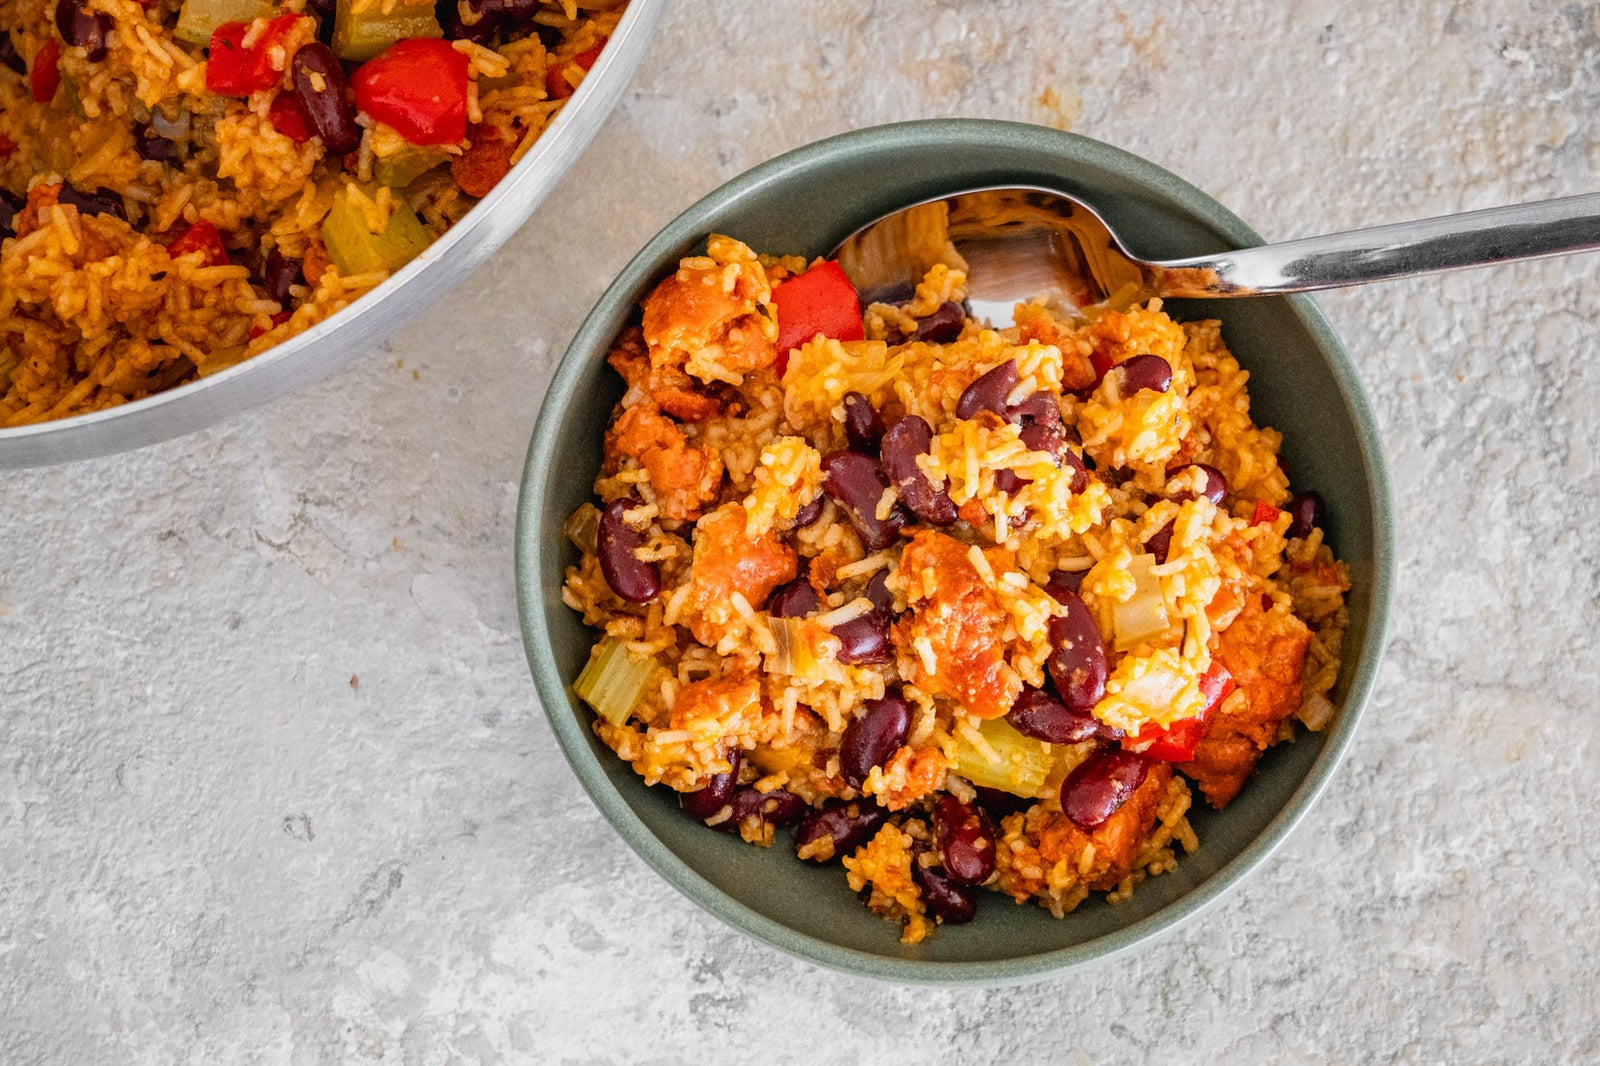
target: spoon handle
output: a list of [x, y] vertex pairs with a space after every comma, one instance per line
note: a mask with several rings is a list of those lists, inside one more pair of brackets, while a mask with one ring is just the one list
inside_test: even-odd
[[1222, 297], [1295, 292], [1359, 285], [1370, 282], [1483, 265], [1600, 249], [1600, 192], [1288, 241], [1225, 253], [1149, 264], [1154, 290], [1178, 297]]

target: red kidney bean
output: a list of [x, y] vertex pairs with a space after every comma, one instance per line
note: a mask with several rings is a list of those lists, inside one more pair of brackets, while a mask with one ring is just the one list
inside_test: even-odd
[[1059, 603], [1067, 604], [1070, 599], [1077, 597], [1088, 571], [1069, 571], [1060, 570], [1053, 572], [1043, 589]]
[[725, 832], [737, 833], [741, 824], [752, 817], [758, 817], [764, 822], [777, 828], [793, 824], [800, 819], [809, 808], [803, 799], [787, 790], [779, 789], [764, 793], [752, 786], [742, 786], [735, 789], [729, 801], [731, 812], [730, 817], [713, 827]]
[[14, 222], [16, 215], [24, 209], [25, 204], [22, 199], [0, 187], [0, 238], [7, 238], [15, 236]]
[[1010, 422], [1019, 423], [1024, 426], [1053, 424], [1060, 425], [1062, 421], [1058, 402], [1050, 393], [1042, 391], [1037, 391], [1016, 404], [1009, 407], [1002, 414]]
[[487, 45], [501, 29], [502, 20], [486, 11], [482, 0], [468, 0], [468, 7], [476, 16], [470, 23], [463, 17], [456, 0], [440, 0], [438, 7], [441, 14], [439, 18], [445, 38], [449, 40], [468, 40], [475, 43]]
[[1062, 588], [1049, 590], [1066, 609], [1065, 615], [1052, 618], [1049, 625], [1049, 635], [1054, 648], [1047, 662], [1047, 667], [1059, 695], [1068, 707], [1088, 714], [1104, 695], [1109, 669], [1103, 641], [1093, 617], [1077, 594]]
[[869, 455], [876, 456], [885, 431], [884, 423], [869, 399], [861, 393], [852, 391], [845, 394], [843, 398], [846, 434], [850, 450]]
[[1169, 390], [1173, 373], [1170, 366], [1163, 358], [1149, 354], [1140, 354], [1129, 359], [1115, 367], [1121, 374], [1120, 389], [1122, 395], [1129, 396], [1146, 389], [1162, 393]]
[[1025, 685], [1006, 717], [1007, 722], [1023, 735], [1052, 744], [1078, 744], [1098, 736], [1101, 724], [1087, 712], [1072, 709], [1048, 691]]
[[993, 874], [995, 867], [996, 834], [993, 824], [979, 808], [967, 805], [948, 792], [940, 795], [933, 808], [932, 817], [936, 847], [945, 872], [958, 884], [973, 886], [982, 884]]
[[[965, 310], [961, 305], [953, 302], [946, 302], [929, 315], [917, 320], [917, 326], [910, 335], [896, 329], [885, 339], [892, 346], [914, 341], [936, 344], [948, 343], [958, 338], [966, 318]], [[863, 303], [887, 301], [863, 299]], [[903, 304], [905, 300], [898, 300], [896, 304]]]
[[908, 415], [896, 423], [882, 439], [883, 466], [899, 494], [901, 502], [916, 516], [933, 525], [949, 525], [957, 519], [957, 508], [944, 488], [935, 488], [917, 462], [917, 457], [928, 453], [933, 437], [931, 427], [920, 416]]
[[974, 785], [977, 801], [993, 819], [1000, 819], [1011, 814], [1026, 810], [1035, 802], [1033, 798], [1019, 796], [1002, 790]]
[[1316, 491], [1308, 491], [1295, 496], [1288, 509], [1292, 517], [1287, 536], [1295, 538], [1304, 538], [1310, 535], [1312, 529], [1322, 525], [1325, 515], [1325, 504], [1323, 498]]
[[[309, 0], [306, 5], [310, 12], [320, 19], [332, 19], [336, 14], [336, 0]], [[454, 6], [454, 0], [450, 0], [452, 6]]]
[[27, 64], [15, 47], [13, 43], [9, 32], [0, 31], [0, 64], [10, 69], [20, 76], [26, 77], [28, 73]]
[[888, 518], [880, 520], [876, 515], [878, 504], [889, 484], [878, 464], [872, 457], [849, 451], [838, 451], [825, 456], [822, 461], [824, 491], [847, 513], [868, 550], [879, 550], [894, 542], [906, 521], [905, 513], [897, 507], [890, 512]]
[[341, 155], [354, 150], [359, 144], [361, 132], [356, 120], [356, 107], [346, 91], [346, 79], [344, 69], [330, 47], [319, 42], [311, 42], [295, 51], [291, 66], [294, 91], [312, 131], [320, 138], [329, 154]]
[[840, 747], [840, 763], [842, 778], [853, 788], [860, 789], [873, 768], [884, 765], [905, 742], [910, 729], [911, 711], [909, 703], [899, 694], [891, 692], [881, 699], [864, 700], [863, 709], [844, 731]]
[[1063, 465], [1072, 468], [1074, 472], [1073, 479], [1069, 487], [1072, 492], [1081, 493], [1087, 488], [1089, 480], [1088, 471], [1085, 458], [1081, 456], [1070, 447], [1063, 447], [1058, 454]]
[[1065, 437], [1061, 423], [1058, 418], [1055, 422], [1043, 421], [1024, 424], [1019, 431], [1019, 438], [1031, 450], [1057, 456], [1063, 449]]
[[821, 516], [823, 509], [823, 497], [819, 495], [809, 503], [799, 509], [793, 522], [793, 529], [805, 528], [815, 523]]
[[893, 659], [889, 630], [893, 620], [892, 597], [886, 587], [887, 570], [875, 574], [863, 593], [874, 604], [873, 611], [832, 628], [831, 632], [841, 643], [837, 656], [838, 662], [855, 665], [886, 663]]
[[1143, 755], [1117, 747], [1113, 747], [1094, 754], [1074, 769], [1063, 782], [1060, 800], [1063, 811], [1073, 823], [1086, 832], [1092, 832], [1110, 818], [1145, 780], [1151, 761]]
[[135, 148], [138, 155], [148, 161], [171, 162], [177, 161], [182, 154], [176, 141], [158, 135], [149, 126], [140, 126], [135, 131]]
[[806, 577], [803, 576], [774, 592], [768, 604], [767, 610], [773, 617], [786, 618], [805, 618], [820, 611], [821, 599]]
[[827, 855], [810, 857], [807, 861], [824, 862], [850, 854], [873, 837], [886, 821], [887, 816], [884, 809], [872, 800], [841, 801], [832, 799], [821, 807], [808, 811], [800, 822], [795, 834], [796, 850], [802, 850], [826, 837], [831, 838], [832, 850]]
[[1024, 487], [1032, 483], [1031, 480], [1022, 478], [1009, 468], [1003, 468], [995, 472], [994, 481], [996, 488], [1009, 495], [1014, 495]]
[[1150, 538], [1144, 545], [1145, 551], [1155, 556], [1159, 565], [1167, 561], [1175, 526], [1175, 520], [1167, 523]]
[[874, 612], [864, 615], [835, 627], [830, 631], [841, 641], [837, 657], [838, 662], [853, 665], [881, 664], [892, 661], [893, 655], [888, 622]]
[[730, 804], [736, 788], [741, 762], [741, 752], [736, 747], [728, 752], [730, 770], [725, 773], [711, 775], [699, 790], [678, 794], [680, 808], [691, 818], [702, 821], [712, 818]]
[[1005, 419], [1007, 415], [1007, 400], [1018, 379], [1018, 369], [1015, 360], [1007, 360], [979, 377], [959, 397], [956, 409], [957, 418], [972, 419], [979, 411], [989, 410]]
[[106, 188], [99, 188], [92, 193], [85, 193], [70, 185], [63, 185], [58, 195], [59, 203], [73, 205], [82, 215], [97, 215], [108, 214], [125, 221], [128, 217], [126, 207], [120, 194]]
[[[1037, 392], [1007, 410], [1006, 415], [1010, 421], [1020, 422], [1019, 438], [1032, 451], [1045, 452], [1056, 457], [1059, 464], [1073, 468], [1074, 476], [1070, 488], [1074, 493], [1084, 491], [1088, 482], [1087, 472], [1082, 459], [1066, 447], [1069, 429], [1064, 425], [1057, 400], [1047, 392]], [[1017, 479], [1022, 486], [1029, 482]], [[1003, 491], [1015, 491], [1003, 487]]]
[[911, 339], [917, 341], [939, 344], [952, 342], [959, 337], [966, 318], [965, 312], [960, 304], [948, 301], [937, 308], [933, 313], [918, 320], [917, 328]]
[[281, 303], [287, 300], [290, 294], [290, 288], [301, 281], [302, 271], [302, 260], [284, 257], [275, 247], [268, 252], [265, 263], [263, 273], [265, 288], [269, 297]]
[[924, 867], [914, 858], [911, 866], [913, 877], [920, 889], [923, 902], [930, 912], [947, 924], [964, 924], [972, 921], [975, 916], [978, 896], [974, 890], [958, 883], [944, 871]]
[[98, 62], [106, 57], [109, 46], [109, 36], [114, 24], [110, 16], [98, 13], [90, 13], [82, 0], [59, 0], [55, 10], [55, 23], [64, 42], [69, 45], [84, 47], [90, 62]]
[[888, 618], [893, 619], [893, 597], [887, 588], [888, 569], [883, 569], [878, 571], [868, 583], [862, 593], [873, 604], [875, 612], [879, 613]]
[[600, 521], [597, 536], [597, 551], [603, 576], [614, 592], [623, 599], [635, 603], [646, 603], [656, 598], [660, 591], [660, 577], [658, 564], [638, 560], [636, 552], [644, 543], [644, 538], [626, 525], [622, 517], [626, 511], [640, 505], [636, 499], [623, 498], [614, 501], [605, 508]]
[[[1185, 466], [1174, 472], [1174, 476], [1190, 470], [1200, 470], [1204, 476], [1203, 489], [1200, 494], [1215, 505], [1220, 506], [1228, 490], [1228, 484], [1225, 476], [1213, 466], [1201, 463], [1196, 463]], [[1191, 491], [1185, 490], [1174, 495], [1172, 499], [1177, 502], [1182, 502], [1195, 499], [1196, 495]]]

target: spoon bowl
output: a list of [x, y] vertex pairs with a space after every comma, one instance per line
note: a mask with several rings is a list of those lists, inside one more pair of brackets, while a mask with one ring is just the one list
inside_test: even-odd
[[885, 215], [853, 232], [832, 253], [868, 302], [905, 300], [930, 267], [940, 262], [966, 272], [971, 313], [998, 329], [1012, 325], [1015, 304], [1041, 300], [1056, 313], [1074, 315], [1094, 303], [1122, 307], [1154, 297], [1215, 298], [1294, 293], [1600, 248], [1600, 193], [1459, 214], [1180, 259], [1154, 260], [1135, 256], [1095, 209], [1082, 199], [1042, 187], [1014, 185], [978, 188], [919, 202]]

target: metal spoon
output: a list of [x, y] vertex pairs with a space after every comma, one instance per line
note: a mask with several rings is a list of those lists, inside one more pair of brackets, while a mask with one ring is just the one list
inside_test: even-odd
[[866, 300], [905, 300], [930, 267], [939, 262], [966, 270], [971, 314], [999, 329], [1011, 325], [1015, 304], [1043, 298], [1053, 309], [1070, 313], [1107, 300], [1117, 307], [1153, 297], [1220, 298], [1301, 292], [1600, 248], [1600, 194], [1590, 194], [1421, 220], [1175, 260], [1155, 261], [1136, 258], [1091, 206], [1066, 194], [1036, 187], [1004, 187], [970, 190], [898, 210], [853, 233], [834, 254]]

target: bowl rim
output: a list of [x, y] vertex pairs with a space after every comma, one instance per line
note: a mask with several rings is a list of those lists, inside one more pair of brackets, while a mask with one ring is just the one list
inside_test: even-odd
[[661, 842], [611, 786], [588, 744], [587, 727], [569, 709], [567, 687], [554, 660], [540, 587], [539, 501], [546, 493], [564, 405], [585, 367], [580, 352], [611, 341], [599, 335], [603, 313], [619, 299], [630, 299], [657, 271], [649, 265], [705, 234], [711, 218], [731, 204], [781, 177], [825, 165], [867, 146], [880, 150], [897, 143], [941, 142], [955, 149], [979, 149], [1025, 141], [1076, 162], [1117, 170], [1200, 217], [1242, 248], [1263, 242], [1249, 226], [1204, 192], [1156, 164], [1103, 142], [1046, 127], [984, 119], [932, 119], [870, 127], [824, 139], [779, 155], [726, 182], [678, 215], [635, 255], [606, 290], [569, 343], [544, 398], [527, 452], [515, 528], [515, 581], [523, 640], [540, 703], [571, 768], [604, 817], [642, 859], [697, 906], [760, 941], [823, 967], [880, 980], [935, 986], [999, 985], [1026, 982], [1120, 954], [1194, 919], [1270, 856], [1320, 797], [1343, 759], [1375, 685], [1388, 630], [1394, 587], [1392, 497], [1379, 428], [1351, 359], [1316, 304], [1307, 296], [1286, 297], [1288, 308], [1312, 334], [1355, 421], [1371, 511], [1374, 557], [1371, 613], [1342, 711], [1306, 776], [1254, 840], [1207, 879], [1165, 907], [1114, 932], [1075, 945], [1002, 960], [955, 962], [892, 958], [819, 940], [751, 910], [708, 882]]
[[470, 274], [527, 221], [559, 183], [604, 124], [647, 52], [668, 0], [632, 0], [593, 69], [526, 154], [493, 190], [401, 270], [308, 330], [227, 369], [124, 404], [44, 422], [0, 428], [0, 470], [87, 459], [139, 448], [193, 432], [309, 384], [374, 348]]

